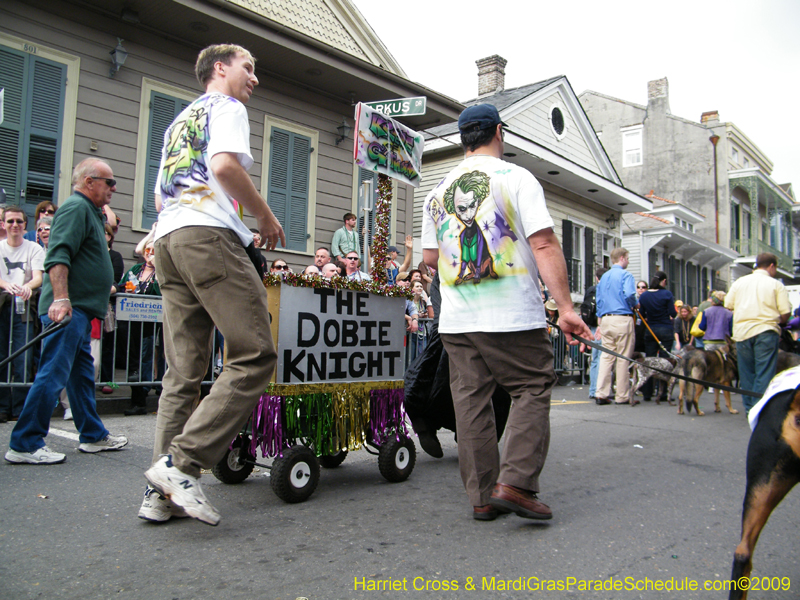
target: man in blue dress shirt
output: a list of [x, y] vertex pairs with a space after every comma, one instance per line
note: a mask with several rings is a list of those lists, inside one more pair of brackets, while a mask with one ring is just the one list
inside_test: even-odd
[[[623, 248], [615, 248], [610, 255], [612, 266], [602, 277], [596, 288], [596, 297], [598, 321], [598, 328], [603, 346], [624, 356], [631, 357], [634, 349], [635, 337], [633, 310], [637, 303], [634, 277], [626, 271], [629, 261], [628, 251]], [[630, 386], [628, 369], [630, 363], [604, 352], [600, 359], [596, 398], [596, 404], [611, 404], [612, 371], [616, 364], [616, 404], [639, 403], [629, 398]]]

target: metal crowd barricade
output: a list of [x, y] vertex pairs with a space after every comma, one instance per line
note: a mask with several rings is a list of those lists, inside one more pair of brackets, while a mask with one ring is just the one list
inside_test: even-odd
[[551, 335], [551, 341], [553, 346], [554, 358], [554, 370], [557, 376], [580, 376], [580, 383], [588, 383], [588, 373], [590, 362], [590, 355], [580, 352], [580, 345], [571, 346], [566, 343], [563, 333], [559, 331], [557, 336]]
[[[98, 387], [108, 385], [137, 387], [142, 386], [151, 387], [160, 385], [163, 371], [158, 365], [163, 359], [162, 301], [160, 296], [119, 293], [112, 296], [111, 300], [116, 309], [113, 332], [101, 332], [100, 357], [106, 352], [111, 352], [111, 379], [100, 377], [97, 382]], [[558, 376], [580, 376], [582, 384], [588, 382], [589, 357], [579, 351], [579, 346], [568, 346], [563, 339], [563, 334], [552, 338], [554, 354], [554, 370]], [[11, 387], [29, 388], [33, 384], [40, 348], [34, 347], [4, 367], [0, 376], [0, 388]], [[31, 316], [31, 301], [26, 302], [23, 314], [18, 314], [14, 309], [14, 298], [10, 298], [11, 306], [8, 331], [12, 332], [15, 326], [19, 328], [21, 318], [30, 325], [19, 336], [26, 343], [41, 331], [41, 324], [37, 314], [38, 296], [33, 296], [34, 314]], [[423, 338], [420, 349], [416, 347], [419, 338], [416, 333], [407, 332], [405, 346], [405, 369], [423, 351], [430, 336]], [[222, 356], [216, 334], [213, 341], [213, 350], [203, 385], [212, 385], [218, 376], [217, 355]], [[13, 344], [13, 336], [9, 334], [8, 339], [0, 338], [0, 342], [7, 351], [1, 356], [8, 356], [22, 344]], [[16, 372], [16, 367], [23, 359], [28, 363], [21, 374]], [[419, 318], [419, 325], [429, 327], [433, 320], [428, 318]], [[111, 349], [105, 349], [102, 345], [111, 343]], [[147, 353], [152, 353], [152, 360], [147, 360]], [[5, 331], [0, 323], [0, 335]], [[116, 369], [119, 357], [121, 367]], [[153, 369], [144, 369], [151, 364]]]
[[[30, 300], [20, 303], [21, 309], [17, 308], [16, 297], [3, 294], [4, 303], [3, 310], [8, 306], [10, 315], [7, 321], [0, 324], [0, 344], [3, 348], [0, 360], [5, 359], [32, 339], [41, 331], [41, 324], [36, 313], [38, 302], [38, 294], [34, 295]], [[38, 352], [37, 348], [31, 348], [5, 366], [0, 374], [0, 387], [21, 388], [28, 388], [32, 385], [34, 361], [38, 362]], [[14, 335], [15, 327], [18, 331], [18, 343], [14, 344]], [[16, 367], [21, 365], [23, 373], [19, 373]], [[35, 313], [31, 315], [31, 304]]]
[[423, 338], [419, 348], [416, 347], [416, 344], [420, 343], [418, 334], [407, 331], [405, 341], [405, 358], [404, 365], [406, 370], [413, 360], [415, 360], [418, 355], [422, 353], [427, 345], [430, 334], [430, 330], [433, 320], [433, 319], [425, 317], [420, 317], [418, 321], [420, 329], [424, 326], [427, 327], [428, 335]]
[[[151, 387], [160, 385], [163, 374], [167, 367], [164, 353], [163, 334], [163, 305], [161, 296], [119, 293], [111, 296], [115, 314], [113, 336], [102, 335], [103, 343], [112, 343], [111, 351], [113, 370], [113, 376], [110, 381], [100, 378], [98, 386], [111, 385], [136, 387], [141, 386]], [[212, 341], [213, 346], [208, 368], [202, 384], [211, 386], [221, 372], [217, 367], [217, 355], [222, 358], [221, 348], [217, 341], [222, 337], [215, 334]], [[124, 362], [118, 363], [118, 358], [122, 361], [120, 353], [124, 354]], [[122, 363], [122, 368], [116, 368]], [[101, 355], [103, 350], [101, 343]]]
[[[157, 366], [163, 359], [162, 305], [160, 296], [129, 294], [115, 294], [110, 299], [115, 308], [114, 330], [106, 333], [102, 321], [100, 329], [99, 351], [94, 353], [102, 359], [105, 352], [110, 352], [111, 377], [97, 377], [97, 387], [108, 385], [137, 387], [142, 386], [151, 387], [160, 385], [164, 369]], [[0, 361], [24, 344], [13, 344], [13, 335], [4, 336], [6, 331], [13, 332], [15, 327], [21, 330], [20, 323], [28, 323], [24, 331], [20, 331], [19, 340], [26, 344], [43, 329], [38, 314], [38, 294], [25, 303], [22, 313], [16, 313], [13, 296], [5, 301], [11, 304], [9, 321], [0, 324], [0, 344], [4, 350], [0, 355]], [[0, 388], [30, 388], [35, 378], [41, 346], [37, 344], [0, 370]], [[212, 385], [220, 372], [215, 368], [220, 347], [215, 334], [210, 364], [202, 385]], [[144, 359], [147, 352], [152, 352], [152, 362]], [[22, 374], [16, 368], [24, 359]], [[153, 365], [152, 370], [143, 368], [149, 364]], [[116, 368], [118, 357], [120, 361], [120, 368]], [[110, 348], [104, 348], [104, 344], [110, 344]]]

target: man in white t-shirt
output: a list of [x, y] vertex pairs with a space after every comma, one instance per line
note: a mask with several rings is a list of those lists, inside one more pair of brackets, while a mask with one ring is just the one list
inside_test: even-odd
[[[24, 239], [28, 217], [20, 207], [10, 206], [3, 211], [3, 223], [8, 237], [0, 242], [0, 300], [0, 361], [9, 356], [9, 338], [12, 342], [11, 351], [15, 351], [33, 337], [34, 328], [28, 307], [32, 293], [41, 286], [45, 252], [39, 244]], [[27, 397], [27, 387], [0, 387], [0, 422], [18, 418]], [[29, 350], [13, 360], [11, 364], [0, 371], [0, 381], [9, 382], [9, 367], [14, 381], [21, 382], [31, 382], [31, 351]], [[16, 309], [18, 297], [20, 302], [20, 310]]]
[[[278, 241], [285, 246], [284, 231], [246, 172], [252, 165], [249, 121], [245, 106], [258, 83], [252, 55], [239, 45], [212, 45], [199, 53], [195, 74], [207, 92], [182, 111], [166, 131], [156, 190], [156, 205], [162, 204], [155, 236], [155, 262], [163, 297], [165, 351], [168, 365], [159, 402], [152, 467], [144, 474], [149, 483], [138, 517], [157, 522], [187, 515], [215, 526], [221, 517], [203, 494], [198, 481], [202, 469], [211, 469], [223, 456], [230, 443], [241, 430], [272, 376], [277, 359], [270, 329], [266, 291], [245, 248], [253, 243], [253, 236], [236, 213], [233, 198], [253, 215], [267, 251], [276, 249]], [[210, 392], [195, 409], [202, 382], [209, 365], [215, 325], [226, 339], [227, 363]]]
[[[452, 393], [458, 432], [458, 447], [461, 475], [477, 520], [493, 520], [500, 511], [511, 511], [524, 518], [551, 519], [551, 509], [537, 498], [539, 478], [549, 447], [549, 410], [551, 390], [555, 383], [552, 346], [548, 336], [538, 279], [541, 275], [560, 311], [559, 325], [571, 343], [573, 333], [589, 338], [592, 334], [574, 310], [569, 290], [565, 260], [546, 206], [542, 187], [527, 170], [502, 160], [504, 127], [495, 106], [481, 103], [463, 110], [458, 122], [466, 158], [430, 192], [423, 206], [422, 246], [424, 263], [439, 270], [442, 300], [439, 331], [450, 361]], [[507, 390], [513, 401], [506, 428], [506, 441], [500, 458], [491, 397], [498, 384]]]

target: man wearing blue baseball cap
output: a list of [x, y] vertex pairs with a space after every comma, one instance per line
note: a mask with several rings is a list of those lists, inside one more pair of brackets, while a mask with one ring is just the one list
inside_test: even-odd
[[[465, 158], [426, 198], [423, 209], [422, 245], [424, 262], [439, 270], [442, 300], [439, 331], [450, 361], [452, 393], [458, 432], [458, 446], [461, 475], [477, 520], [493, 520], [501, 512], [513, 512], [524, 518], [551, 519], [553, 511], [537, 498], [539, 476], [547, 455], [550, 434], [549, 411], [551, 391], [556, 382], [539, 281], [542, 277], [559, 309], [559, 325], [572, 344], [572, 333], [588, 338], [592, 332], [575, 312], [569, 290], [565, 259], [546, 206], [542, 187], [527, 170], [503, 160], [505, 126], [495, 106], [481, 103], [463, 110], [458, 122]], [[492, 394], [501, 385], [513, 398], [502, 456], [498, 450]]]

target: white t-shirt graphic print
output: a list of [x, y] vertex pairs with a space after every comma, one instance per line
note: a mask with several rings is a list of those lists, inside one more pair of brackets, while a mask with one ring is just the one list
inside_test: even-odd
[[191, 226], [224, 227], [235, 231], [245, 247], [252, 242], [252, 234], [240, 219], [231, 199], [217, 180], [210, 168], [211, 158], [216, 154], [224, 152], [235, 154], [239, 163], [248, 170], [254, 162], [250, 149], [250, 129], [246, 110], [243, 104], [234, 98], [220, 93], [210, 93], [202, 96], [182, 111], [165, 133], [162, 155], [155, 192], [161, 195], [163, 208], [159, 215], [156, 239], [182, 227]]
[[442, 333], [501, 332], [520, 331], [545, 327], [545, 315], [538, 282], [538, 269], [527, 238], [534, 233], [554, 225], [547, 209], [541, 185], [526, 169], [490, 156], [474, 155], [461, 162], [427, 197], [423, 206], [422, 241], [423, 249], [439, 249], [439, 271], [442, 301], [439, 329]]

